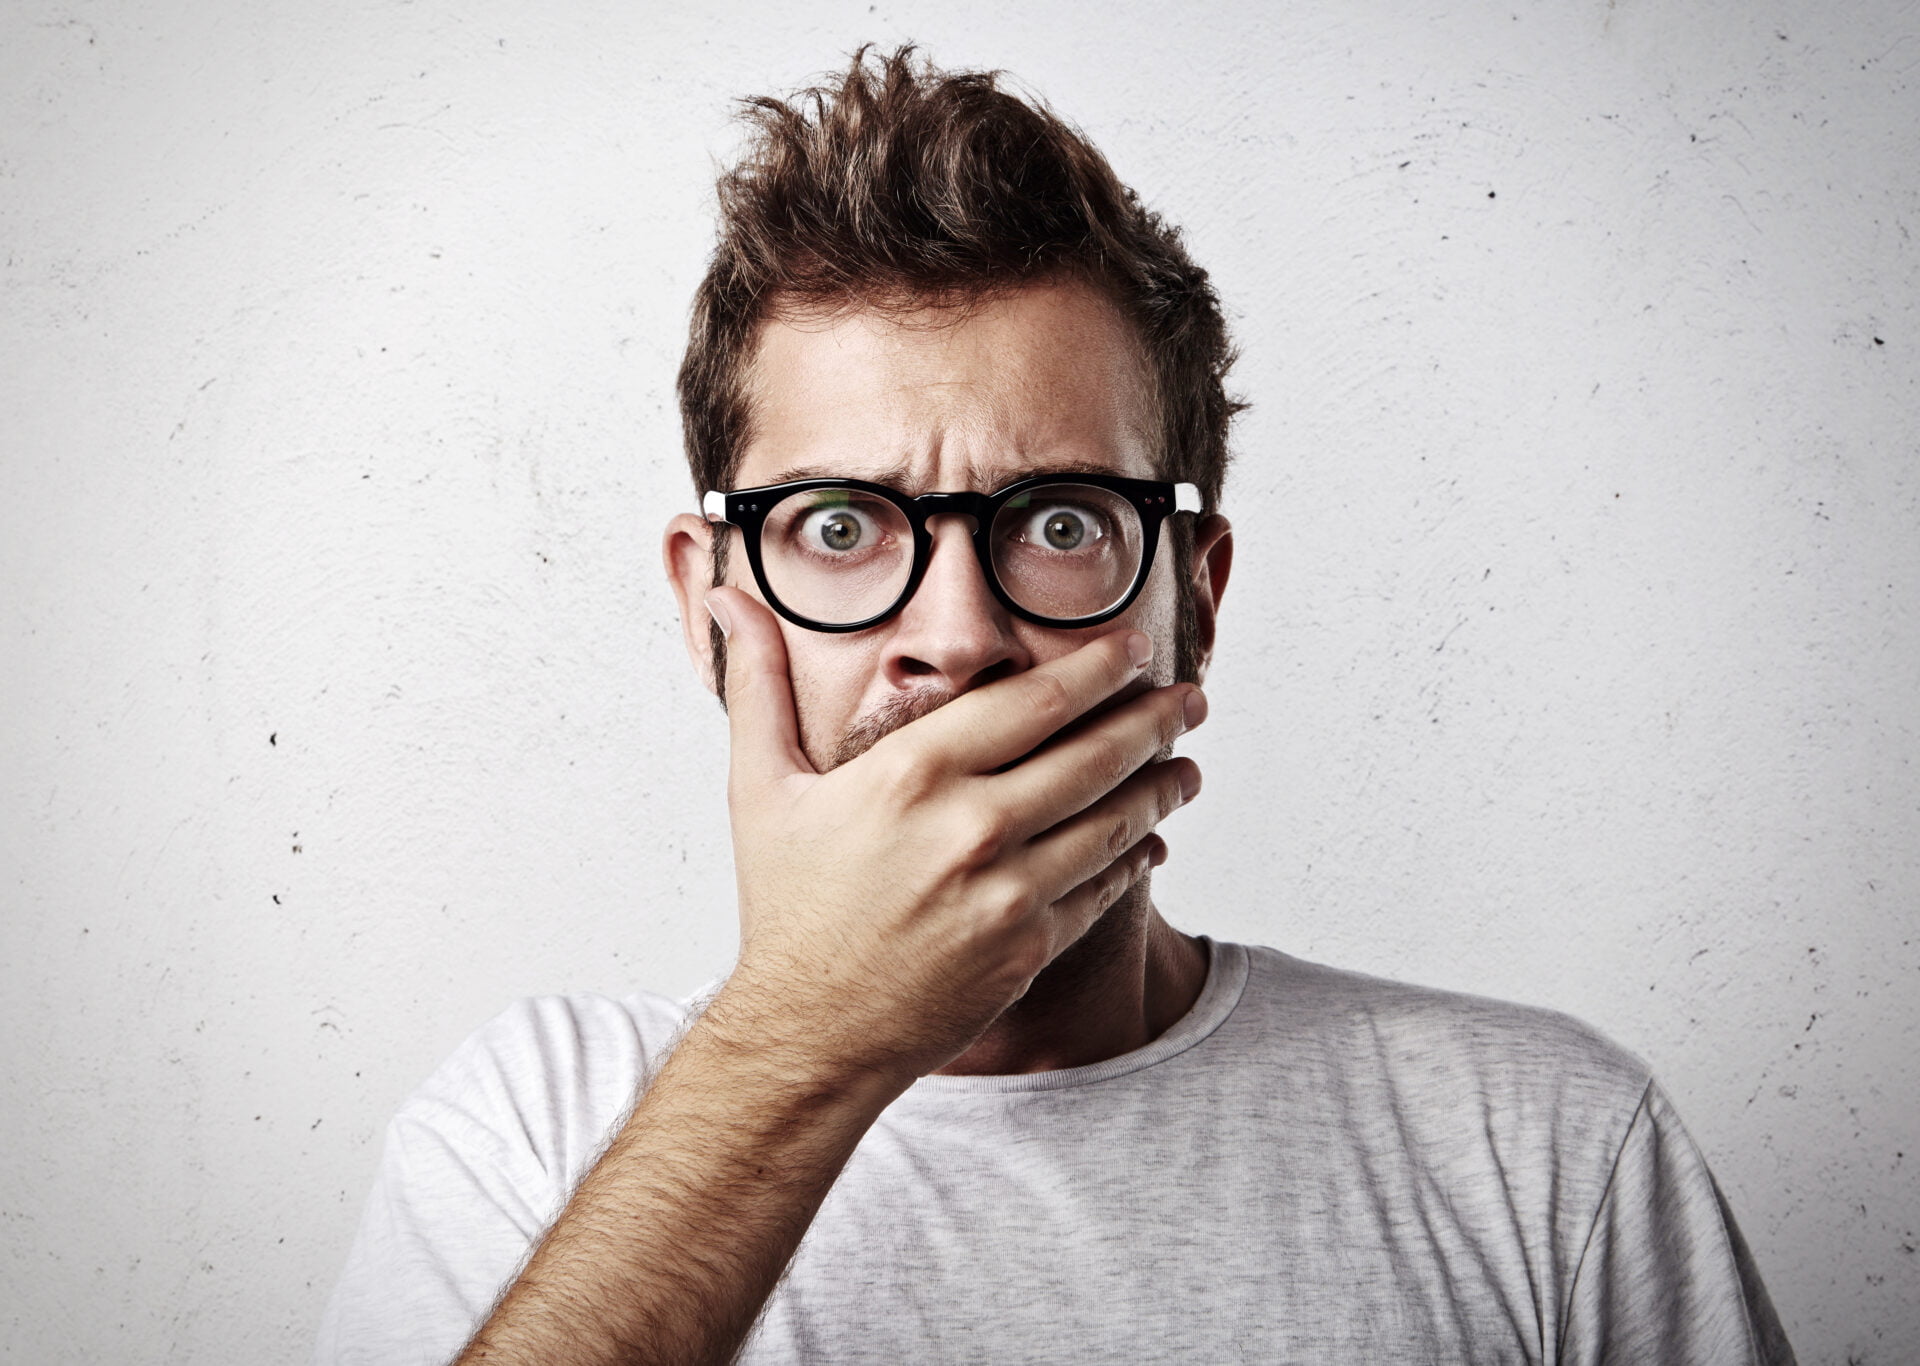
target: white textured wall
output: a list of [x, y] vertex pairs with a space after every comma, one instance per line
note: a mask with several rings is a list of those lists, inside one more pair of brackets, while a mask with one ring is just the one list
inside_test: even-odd
[[459, 1038], [514, 995], [568, 989], [688, 991], [732, 956], [720, 714], [690, 679], [656, 565], [660, 523], [689, 502], [670, 387], [734, 95], [794, 84], [864, 40], [922, 39], [943, 62], [1008, 66], [1085, 126], [1212, 267], [1245, 346], [1236, 386], [1252, 400], [1227, 501], [1241, 528], [1208, 726], [1193, 739], [1209, 791], [1173, 824], [1160, 901], [1174, 923], [1362, 968], [1572, 1009], [1653, 1061], [1734, 1199], [1804, 1361], [1913, 1362], [1920, 1354], [1915, 1031], [1920, 1028], [1920, 437], [1920, 17], [1909, 3], [1357, 0], [1233, 6], [887, 3], [678, 7], [607, 4], [9, 4], [0, 13], [0, 1015], [8, 1061], [0, 1136], [0, 1353], [20, 1362], [263, 1362], [304, 1352], [397, 1101]]

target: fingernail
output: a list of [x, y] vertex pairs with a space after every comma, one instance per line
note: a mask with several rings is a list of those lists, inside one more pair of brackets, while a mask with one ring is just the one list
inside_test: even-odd
[[1168, 860], [1168, 847], [1163, 843], [1159, 843], [1151, 851], [1148, 858], [1148, 864], [1149, 868], [1161, 866]]
[[1145, 633], [1134, 632], [1129, 635], [1127, 642], [1127, 650], [1133, 666], [1137, 669], [1144, 668], [1151, 660], [1153, 653], [1153, 643]]
[[1180, 775], [1179, 782], [1183, 801], [1190, 802], [1197, 794], [1201, 787], [1201, 777], [1198, 768], [1184, 768]]
[[1203, 722], [1208, 714], [1208, 703], [1203, 693], [1196, 688], [1188, 694], [1183, 704], [1183, 718], [1186, 729], [1191, 730]]
[[711, 594], [704, 599], [705, 606], [725, 637], [730, 637], [731, 631], [731, 621], [723, 602], [717, 601]]

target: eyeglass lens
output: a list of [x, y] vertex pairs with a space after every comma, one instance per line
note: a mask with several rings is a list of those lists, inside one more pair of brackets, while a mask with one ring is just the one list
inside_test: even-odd
[[[824, 489], [790, 494], [771, 509], [761, 531], [761, 556], [769, 588], [792, 612], [827, 625], [849, 625], [884, 612], [899, 598], [913, 572], [914, 539], [910, 522], [898, 507], [887, 499], [858, 490]], [[1026, 611], [1046, 618], [1066, 620], [1099, 614], [1123, 599], [1140, 567], [1143, 534], [1138, 512], [1124, 496], [1096, 487], [1065, 482], [1032, 488], [1002, 505], [989, 532], [991, 570], [1007, 596]]]

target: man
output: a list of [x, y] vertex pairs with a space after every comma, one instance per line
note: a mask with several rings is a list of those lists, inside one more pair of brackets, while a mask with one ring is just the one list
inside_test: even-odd
[[721, 243], [698, 296], [680, 390], [701, 516], [675, 516], [664, 549], [693, 663], [728, 708], [741, 948], [734, 970], [706, 1000], [559, 998], [523, 1003], [481, 1030], [403, 1108], [321, 1340], [320, 1360], [497, 1362], [1790, 1361], [1792, 1355], [1708, 1169], [1641, 1064], [1566, 1017], [1355, 976], [1172, 929], [1149, 897], [1160, 819], [1198, 793], [1198, 767], [1168, 750], [1207, 714], [1201, 690], [1233, 551], [1219, 503], [1227, 448], [1227, 336], [1205, 276], [1077, 133], [978, 75], [941, 75], [900, 51], [791, 102], [754, 101], [757, 142], [721, 186]]

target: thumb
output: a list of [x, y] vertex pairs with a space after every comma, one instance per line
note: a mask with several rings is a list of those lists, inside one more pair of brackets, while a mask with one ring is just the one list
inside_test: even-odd
[[731, 766], [734, 776], [766, 781], [814, 771], [801, 748], [785, 643], [776, 618], [769, 609], [736, 587], [716, 587], [708, 593], [704, 602], [727, 638], [725, 686], [730, 733]]

